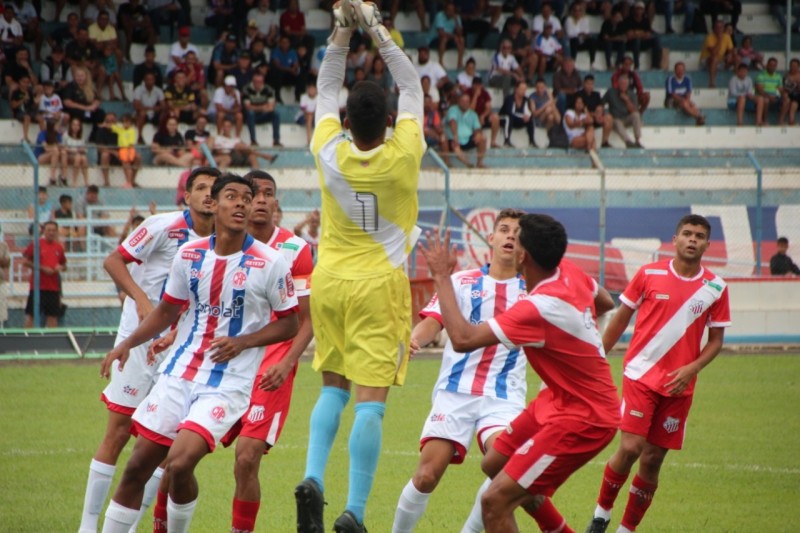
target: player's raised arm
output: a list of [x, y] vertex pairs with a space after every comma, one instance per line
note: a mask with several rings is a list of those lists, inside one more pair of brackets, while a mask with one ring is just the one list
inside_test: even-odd
[[334, 4], [333, 12], [334, 20], [334, 29], [328, 40], [328, 46], [321, 64], [317, 80], [318, 99], [315, 114], [315, 124], [319, 125], [322, 119], [327, 116], [332, 115], [339, 119], [339, 110], [338, 95], [344, 82], [346, 67], [346, 58], [349, 51], [349, 44], [352, 33], [353, 16], [350, 4], [346, 1]]

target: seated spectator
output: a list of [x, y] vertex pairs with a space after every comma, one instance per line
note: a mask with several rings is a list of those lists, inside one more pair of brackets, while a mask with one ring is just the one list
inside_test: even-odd
[[207, 128], [208, 122], [206, 116], [200, 116], [197, 120], [195, 127], [186, 131], [184, 138], [186, 145], [193, 155], [192, 166], [203, 166], [207, 164], [206, 157], [202, 150], [201, 145], [205, 143], [213, 146], [213, 139], [211, 133]]
[[272, 123], [273, 147], [282, 147], [280, 140], [280, 116], [276, 109], [276, 103], [275, 92], [265, 83], [262, 74], [256, 74], [248, 85], [244, 89], [242, 96], [242, 101], [251, 141], [251, 145], [258, 146], [256, 131], [256, 124]]
[[197, 47], [190, 42], [191, 34], [191, 28], [187, 26], [179, 28], [178, 33], [178, 41], [174, 42], [170, 49], [168, 62], [166, 71], [168, 78], [180, 64], [184, 62], [184, 59], [187, 53], [192, 52], [196, 55], [198, 51]]
[[437, 13], [434, 18], [429, 37], [429, 45], [438, 49], [439, 64], [444, 65], [444, 60], [445, 50], [449, 48], [457, 48], [457, 69], [463, 68], [463, 56], [465, 48], [465, 36], [460, 17], [456, 11], [456, 7], [452, 0], [445, 0], [443, 9]]
[[108, 12], [110, 23], [116, 27], [118, 22], [117, 13], [111, 0], [94, 0], [87, 4], [86, 8], [82, 13], [83, 22], [89, 26], [95, 22], [100, 12], [104, 10]]
[[80, 16], [76, 13], [73, 12], [68, 14], [65, 26], [58, 27], [51, 32], [46, 37], [51, 47], [59, 46], [63, 48], [70, 42], [76, 38], [79, 26], [80, 26]]
[[248, 51], [253, 41], [260, 39], [260, 35], [256, 21], [247, 21], [243, 43], [243, 49]]
[[430, 52], [428, 46], [423, 46], [418, 49], [417, 62], [416, 69], [420, 77], [428, 76], [431, 82], [431, 86], [439, 90], [449, 81], [446, 70], [438, 63], [429, 61]]
[[635, 94], [635, 102], [640, 113], [643, 113], [648, 108], [650, 101], [650, 92], [645, 90], [640, 78], [636, 71], [632, 70], [634, 62], [632, 56], [627, 55], [617, 70], [612, 75], [611, 81], [613, 87], [618, 87], [618, 80], [622, 77], [627, 77], [629, 81], [628, 86], [634, 90]]
[[59, 208], [54, 211], [54, 219], [59, 225], [59, 235], [66, 251], [73, 252], [82, 251], [82, 246], [74, 240], [80, 236], [76, 227], [68, 225], [65, 221], [74, 220], [73, 205], [73, 197], [67, 194], [63, 194], [59, 196]]
[[83, 123], [97, 124], [103, 121], [105, 114], [100, 105], [101, 101], [97, 93], [92, 79], [87, 68], [80, 66], [75, 66], [72, 70], [74, 79], [65, 89], [62, 96], [64, 107], [70, 117], [80, 119]]
[[295, 101], [299, 101], [301, 95], [305, 87], [305, 76], [300, 67], [300, 59], [296, 50], [290, 48], [291, 40], [286, 36], [280, 36], [278, 47], [272, 50], [270, 58], [270, 84], [275, 90], [278, 103], [283, 103], [280, 92], [283, 87], [294, 87]]
[[85, 68], [90, 75], [94, 87], [102, 88], [105, 85], [106, 73], [100, 58], [97, 48], [90, 42], [88, 30], [85, 25], [80, 25], [75, 40], [68, 43], [65, 50], [67, 60], [73, 70], [73, 76], [75, 76], [74, 70], [79, 67]]
[[176, 0], [147, 0], [146, 4], [153, 28], [158, 37], [161, 25], [169, 27], [171, 36], [174, 35], [173, 31], [175, 27], [182, 27], [189, 26], [191, 22], [188, 1], [185, 6], [180, 2]]
[[124, 43], [124, 55], [130, 61], [130, 50], [133, 43], [145, 44], [152, 47], [157, 41], [157, 37], [151, 20], [142, 0], [130, 0], [120, 5], [117, 13], [118, 27], [125, 36]]
[[700, 58], [701, 63], [706, 65], [709, 73], [709, 87], [713, 88], [716, 87], [716, 77], [718, 69], [721, 67], [725, 69], [732, 68], [737, 64], [737, 60], [736, 51], [732, 40], [730, 36], [724, 32], [724, 21], [718, 20], [714, 23], [713, 32], [708, 35], [705, 40], [701, 51]]
[[[470, 57], [466, 62], [464, 71], [460, 72], [457, 77], [458, 88], [461, 92], [465, 92], [471, 87], [475, 77], [477, 76], [476, 63], [474, 58]], [[430, 83], [430, 78], [427, 79]]]
[[80, 172], [83, 177], [83, 185], [88, 187], [88, 160], [85, 142], [83, 138], [83, 126], [80, 120], [76, 118], [71, 118], [69, 122], [66, 133], [63, 137], [63, 146], [67, 156], [67, 164], [71, 166], [72, 170], [72, 187], [78, 187], [78, 173]]
[[534, 135], [534, 121], [531, 110], [531, 105], [529, 99], [526, 95], [527, 90], [527, 86], [524, 82], [519, 84], [515, 87], [514, 92], [506, 97], [500, 111], [500, 120], [503, 124], [504, 132], [504, 146], [513, 148], [514, 147], [511, 141], [511, 130], [525, 128], [527, 132], [529, 140], [529, 146], [535, 146]]
[[[404, 49], [405, 47], [404, 39], [402, 33], [394, 26], [393, 19], [384, 19], [383, 23], [385, 27], [389, 32], [390, 36], [395, 43], [399, 48]], [[423, 31], [427, 31], [424, 28]]]
[[[562, 46], [558, 40], [553, 34], [553, 27], [550, 23], [544, 25], [544, 30], [535, 38], [534, 45], [535, 57], [535, 69], [539, 77], [543, 77], [546, 70], [556, 71], [560, 65], [563, 57], [563, 51]], [[534, 72], [533, 60], [529, 71]]]
[[652, 29], [650, 20], [645, 15], [645, 6], [643, 1], [639, 0], [635, 3], [631, 15], [623, 22], [627, 39], [626, 48], [633, 53], [634, 66], [638, 71], [640, 64], [639, 62], [641, 50], [651, 50], [652, 57], [651, 64], [651, 69], [655, 70], [663, 68], [662, 61], [662, 50], [659, 37]]
[[[420, 27], [422, 31], [428, 31], [428, 23], [425, 3], [421, 0], [411, 0], [402, 2], [404, 8], [413, 8], [415, 10], [420, 22]], [[389, 7], [389, 16], [387, 20], [394, 20], [401, 6], [401, 0], [391, 0]]]
[[744, 111], [756, 112], [757, 121], [762, 114], [763, 99], [755, 94], [753, 79], [748, 75], [748, 67], [744, 64], [740, 64], [737, 69], [736, 74], [730, 79], [727, 105], [728, 109], [737, 111], [737, 125], [742, 126], [744, 123]]
[[124, 114], [121, 118], [121, 123], [115, 123], [111, 125], [111, 130], [117, 135], [118, 153], [118, 157], [121, 163], [126, 182], [123, 186], [125, 188], [131, 188], [138, 187], [135, 181], [138, 171], [141, 167], [141, 157], [135, 146], [138, 138], [138, 131], [134, 125], [133, 117], [129, 114]]
[[219, 134], [222, 129], [223, 121], [227, 119], [234, 123], [236, 127], [236, 136], [240, 137], [243, 124], [243, 111], [241, 93], [236, 87], [236, 78], [230, 75], [224, 79], [224, 86], [216, 89], [213, 96], [212, 101], [207, 113], [210, 122], [216, 122], [217, 133]]
[[795, 125], [798, 108], [800, 104], [800, 59], [795, 58], [790, 61], [789, 70], [784, 76], [783, 81], [783, 99], [779, 121], [779, 125], [785, 125], [788, 116], [788, 125]]
[[2, 12], [2, 20], [0, 20], [0, 51], [7, 57], [12, 57], [15, 50], [24, 46], [23, 30], [22, 25], [15, 15], [15, 10], [13, 4], [8, 4]]
[[200, 110], [208, 107], [208, 94], [206, 88], [206, 80], [205, 67], [199, 60], [197, 54], [189, 50], [185, 55], [181, 63], [178, 64], [176, 71], [181, 70], [186, 76], [186, 84], [190, 90], [194, 92], [199, 99]]
[[[600, 43], [603, 47], [604, 51], [607, 70], [612, 70], [614, 66], [620, 64], [623, 60], [626, 49], [627, 35], [622, 15], [620, 11], [615, 11], [608, 16], [604, 21], [601, 27], [599, 38]], [[612, 63], [612, 53], [616, 55]]]
[[57, 130], [55, 124], [51, 122], [46, 124], [46, 129], [39, 132], [35, 141], [34, 154], [37, 158], [39, 164], [43, 166], [50, 165], [50, 173], [49, 184], [52, 186], [59, 184], [66, 187], [66, 153], [61, 149], [62, 137], [61, 133]]
[[716, 25], [719, 15], [724, 14], [731, 15], [731, 21], [734, 31], [737, 29], [738, 21], [742, 11], [742, 2], [739, 0], [702, 0], [701, 5], [701, 9], [704, 14], [711, 16], [712, 22], [715, 26]]
[[306, 92], [301, 97], [299, 105], [300, 109], [296, 118], [296, 122], [300, 125], [304, 125], [306, 129], [307, 139], [307, 144], [310, 144], [314, 126], [315, 115], [317, 99], [317, 89], [314, 82], [309, 82], [306, 88]]
[[431, 96], [426, 94], [424, 98], [423, 127], [426, 144], [430, 147], [441, 150], [445, 149], [445, 145], [447, 141], [441, 117]]
[[780, 109], [781, 102], [783, 78], [777, 70], [777, 59], [771, 56], [767, 62], [766, 69], [758, 74], [755, 81], [755, 87], [756, 93], [761, 99], [763, 103], [761, 110], [761, 114], [757, 113], [756, 122], [756, 126], [764, 126], [768, 125], [768, 113], [771, 108]]
[[382, 88], [387, 97], [387, 100], [390, 99], [395, 87], [395, 83], [391, 75], [387, 70], [385, 62], [381, 56], [378, 55], [373, 59], [371, 67], [367, 73], [366, 79], [375, 83]]
[[237, 48], [237, 39], [235, 34], [231, 33], [226, 35], [215, 47], [213, 51], [209, 67], [208, 80], [213, 83], [216, 88], [222, 86], [225, 76], [236, 67], [238, 59], [239, 52]]
[[167, 87], [164, 92], [167, 111], [177, 115], [179, 122], [187, 124], [194, 124], [201, 114], [205, 114], [205, 110], [198, 106], [198, 100], [196, 92], [187, 86], [186, 81], [186, 75], [183, 71], [179, 70], [174, 73], [173, 84]]
[[[483, 161], [486, 149], [486, 145], [479, 119], [475, 111], [470, 108], [470, 97], [466, 94], [461, 94], [458, 99], [458, 105], [451, 106], [448, 110], [445, 120], [445, 132], [449, 146], [441, 152], [446, 164], [450, 165], [449, 154], [454, 153], [458, 160], [469, 168], [476, 166], [480, 168], [485, 168]], [[477, 148], [477, 165], [472, 165], [464, 152]]]
[[497, 136], [499, 131], [500, 121], [500, 117], [498, 113], [492, 111], [492, 101], [491, 96], [485, 88], [481, 77], [477, 75], [471, 87], [466, 92], [470, 97], [470, 107], [478, 114], [479, 120], [483, 128], [490, 127], [491, 135], [491, 148], [497, 148], [501, 147], [497, 142]]
[[586, 110], [582, 97], [576, 95], [572, 107], [566, 111], [563, 121], [563, 125], [568, 137], [570, 147], [580, 149], [584, 149], [588, 152], [595, 148], [594, 120]]
[[674, 68], [674, 73], [667, 78], [665, 84], [666, 91], [665, 102], [665, 107], [677, 109], [690, 117], [695, 119], [696, 125], [701, 126], [705, 124], [705, 118], [695, 103], [691, 100], [692, 92], [692, 83], [691, 79], [685, 72], [685, 64], [682, 62], [677, 62]]
[[42, 95], [34, 95], [34, 93], [30, 78], [27, 75], [20, 78], [16, 87], [10, 94], [9, 101], [13, 117], [22, 124], [23, 130], [23, 140], [28, 143], [30, 142], [29, 135], [29, 129], [32, 121], [36, 121], [38, 114], [39, 101]]
[[251, 61], [251, 65], [254, 71], [263, 75], [267, 80], [269, 69], [269, 61], [265, 52], [265, 46], [264, 41], [260, 39], [256, 39], [251, 43], [249, 51]]
[[110, 49], [117, 59], [120, 64], [123, 59], [122, 51], [118, 48], [118, 35], [115, 27], [110, 19], [110, 13], [105, 10], [100, 10], [97, 15], [96, 21], [88, 27], [89, 39], [93, 46], [102, 54], [106, 49]]
[[237, 87], [241, 92], [252, 80], [254, 72], [251, 66], [251, 61], [249, 52], [245, 50], [239, 55], [236, 68], [228, 73], [236, 78]]
[[160, 117], [166, 106], [165, 95], [161, 88], [155, 86], [155, 76], [151, 73], [147, 73], [144, 78], [144, 82], [135, 89], [133, 95], [133, 105], [136, 115], [136, 125], [138, 132], [138, 144], [144, 144], [143, 136], [143, 129], [146, 122], [155, 125], [160, 124]]
[[178, 130], [178, 121], [173, 117], [168, 117], [154, 136], [151, 149], [154, 156], [153, 163], [157, 165], [167, 165], [181, 167], [185, 167], [190, 166], [194, 157], [191, 150], [186, 149], [184, 138]]
[[[96, 185], [89, 185], [86, 190], [85, 194], [76, 201], [75, 206], [75, 213], [78, 220], [84, 220], [88, 218], [90, 214], [90, 208], [94, 208], [95, 210], [91, 212], [92, 216], [97, 219], [106, 219], [109, 215], [104, 211], [96, 209], [102, 207], [104, 203], [100, 198], [99, 194], [100, 188]], [[114, 237], [116, 233], [115, 229], [111, 226], [92, 225], [92, 233], [106, 237]], [[87, 226], [83, 225], [79, 229], [81, 237], [85, 237]]]
[[37, 116], [40, 129], [46, 129], [46, 121], [53, 121], [56, 125], [57, 129], [61, 130], [63, 125], [66, 121], [67, 116], [63, 106], [63, 102], [58, 94], [56, 94], [54, 85], [52, 81], [47, 81], [42, 84], [43, 93], [38, 98], [38, 112]]
[[251, 168], [259, 168], [258, 159], [260, 158], [272, 162], [279, 156], [275, 155], [265, 154], [259, 152], [254, 148], [247, 145], [233, 132], [233, 123], [227, 118], [223, 120], [221, 130], [216, 137], [213, 138], [213, 154], [219, 169], [224, 170], [230, 166], [234, 166], [238, 167], [247, 166]]
[[507, 97], [513, 90], [517, 84], [524, 82], [525, 76], [513, 53], [511, 40], [505, 40], [501, 41], [499, 50], [493, 55], [489, 74], [489, 87], [502, 88], [503, 98]]
[[501, 36], [510, 32], [510, 28], [512, 24], [518, 24], [521, 32], [525, 35], [528, 40], [532, 39], [532, 34], [529, 23], [530, 19], [525, 12], [525, 3], [520, 1], [513, 5], [512, 14], [507, 17], [501, 31]]
[[563, 115], [568, 107], [572, 107], [572, 99], [575, 93], [581, 88], [583, 84], [581, 76], [575, 67], [574, 59], [568, 57], [563, 60], [561, 68], [553, 75], [553, 92], [556, 98], [556, 104], [560, 113]]
[[474, 48], [483, 48], [485, 39], [493, 28], [493, 24], [485, 18], [488, 10], [487, 3], [482, 0], [461, 0], [457, 5], [463, 31], [464, 39], [468, 35], [475, 35]]
[[764, 69], [764, 65], [763, 62], [764, 58], [763, 54], [754, 49], [752, 43], [753, 39], [752, 36], [745, 36], [742, 41], [741, 47], [736, 51], [736, 55], [738, 58], [738, 62], [746, 64], [751, 69], [760, 71]]
[[787, 253], [789, 246], [789, 240], [785, 237], [779, 237], [777, 240], [777, 250], [770, 260], [770, 274], [776, 276], [796, 276], [800, 275], [800, 267], [798, 267]]
[[609, 139], [613, 124], [613, 119], [610, 114], [606, 114], [600, 93], [594, 90], [594, 86], [595, 80], [593, 75], [589, 74], [584, 77], [582, 88], [573, 96], [582, 98], [587, 112], [592, 119], [594, 128], [602, 128], [602, 148], [610, 148]]
[[36, 61], [41, 61], [41, 51], [43, 40], [43, 34], [37, 10], [31, 2], [27, 0], [13, 0], [10, 4], [15, 11], [17, 20], [19, 21], [23, 31], [23, 40], [34, 44], [35, 57]]
[[[33, 220], [37, 211], [38, 211], [38, 220], [40, 225], [46, 222], [54, 219], [54, 210], [52, 202], [49, 198], [48, 192], [46, 186], [39, 186], [37, 193], [37, 205], [29, 204], [27, 211], [27, 218]], [[32, 235], [32, 226], [30, 232]]]
[[134, 88], [138, 87], [144, 80], [145, 75], [149, 73], [153, 74], [155, 86], [162, 88], [164, 87], [164, 81], [161, 66], [155, 60], [156, 56], [154, 46], [149, 45], [145, 48], [144, 61], [134, 67], [133, 74], [133, 84]]
[[[376, 53], [368, 47], [371, 45], [371, 38], [360, 31], [354, 31], [351, 39], [350, 48], [346, 60], [346, 66], [348, 74], [352, 74], [354, 70], [358, 68], [365, 69], [370, 68]], [[301, 63], [301, 71], [303, 67]]]
[[[665, 33], [670, 34], [674, 33], [672, 22], [674, 14], [684, 13], [683, 32], [688, 34], [694, 31], [695, 25], [695, 14], [698, 8], [696, 0], [657, 0], [654, 5], [659, 13], [663, 12], [665, 21]], [[702, 25], [705, 26], [705, 20]]]
[[573, 59], [577, 59], [577, 55], [579, 51], [588, 51], [590, 60], [590, 68], [594, 70], [594, 65], [597, 48], [597, 40], [591, 35], [589, 25], [589, 20], [584, 11], [584, 5], [580, 2], [574, 2], [570, 9], [570, 13], [565, 22], [565, 34], [569, 44], [569, 49], [570, 55]]
[[232, 0], [208, 0], [208, 9], [205, 21], [205, 26], [215, 28], [217, 37], [221, 35], [225, 29], [231, 26], [234, 22], [233, 14], [234, 8]]
[[116, 117], [114, 113], [106, 114], [103, 122], [95, 126], [89, 137], [89, 142], [93, 144], [97, 145], [98, 159], [104, 186], [110, 186], [109, 173], [110, 166], [121, 166], [121, 162], [118, 156], [118, 135], [111, 129], [116, 123]]
[[522, 31], [522, 27], [517, 19], [508, 19], [505, 27], [508, 29], [502, 33], [500, 37], [501, 43], [506, 40], [511, 42], [512, 52], [519, 65], [522, 67], [527, 79], [534, 74], [528, 70], [531, 63], [531, 55], [534, 53], [531, 47], [531, 42], [526, 33]]
[[548, 131], [554, 126], [561, 123], [561, 116], [557, 108], [555, 99], [550, 96], [550, 93], [543, 78], [538, 78], [535, 84], [535, 90], [528, 96], [531, 103], [531, 111], [534, 121], [534, 126], [542, 128]]
[[270, 0], [259, 0], [256, 7], [250, 9], [247, 15], [248, 23], [254, 22], [258, 32], [258, 38], [271, 48], [276, 46], [279, 33], [278, 29], [279, 19], [275, 11], [270, 10]]
[[47, 82], [51, 82], [56, 92], [60, 94], [72, 79], [72, 74], [70, 70], [70, 65], [66, 62], [63, 49], [58, 44], [51, 49], [50, 56], [43, 61], [40, 67], [40, 76], [39, 78], [42, 83]]
[[7, 86], [9, 95], [16, 89], [22, 77], [27, 77], [32, 87], [38, 84], [38, 80], [31, 66], [29, 58], [29, 51], [23, 47], [16, 50], [3, 69], [3, 83]]
[[[635, 94], [630, 85], [630, 78], [626, 76], [619, 76], [616, 87], [609, 88], [603, 97], [602, 103], [608, 105], [610, 113], [613, 119], [613, 128], [624, 141], [627, 148], [643, 148], [640, 141], [642, 132], [642, 121]], [[627, 132], [626, 127], [632, 127], [634, 131], [634, 140], [631, 139]]]
[[106, 75], [106, 80], [108, 84], [109, 100], [117, 100], [114, 90], [115, 84], [119, 91], [121, 100], [127, 101], [127, 99], [122, 82], [121, 73], [116, 55], [111, 47], [106, 46], [102, 52], [102, 59], [103, 65]]
[[541, 6], [541, 13], [533, 17], [532, 24], [532, 37], [535, 39], [544, 32], [545, 25], [551, 24], [552, 36], [560, 42], [564, 40], [564, 33], [562, 25], [559, 19], [559, 15], [554, 13], [552, 2], [546, 1]]
[[285, 10], [281, 15], [279, 19], [279, 29], [281, 36], [289, 37], [291, 46], [294, 49], [302, 46], [309, 50], [313, 50], [315, 46], [315, 41], [313, 36], [308, 33], [306, 26], [304, 13], [299, 9], [298, 0], [289, 0]]

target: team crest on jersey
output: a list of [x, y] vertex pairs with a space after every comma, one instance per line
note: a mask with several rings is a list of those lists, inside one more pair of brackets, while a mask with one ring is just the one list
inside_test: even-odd
[[181, 240], [185, 238], [188, 231], [184, 230], [172, 230], [168, 232], [168, 238], [173, 239], [177, 239]]
[[244, 261], [244, 267], [253, 268], [263, 268], [266, 264], [266, 262], [261, 259], [251, 258]]
[[204, 275], [203, 271], [195, 268], [191, 268], [190, 275], [191, 279], [202, 279]]
[[484, 291], [474, 290], [472, 291], [471, 292], [471, 298], [474, 299], [483, 298], [487, 295], [487, 291], [483, 290]]
[[680, 420], [676, 418], [672, 417], [667, 417], [663, 424], [663, 428], [670, 434], [678, 431], [680, 424]]
[[129, 239], [128, 244], [130, 247], [134, 247], [143, 241], [148, 235], [147, 228], [141, 228]]
[[232, 283], [234, 289], [242, 289], [245, 287], [247, 280], [247, 273], [242, 269], [237, 269], [237, 271], [233, 274], [233, 278]]
[[263, 420], [265, 416], [265, 409], [263, 405], [253, 405], [251, 408], [247, 418], [250, 423], [254, 423], [259, 422]]
[[192, 250], [184, 250], [181, 255], [181, 259], [190, 260], [194, 262], [198, 261], [202, 258], [202, 254], [196, 251]]
[[689, 304], [689, 309], [694, 315], [698, 315], [702, 313], [704, 308], [704, 301], [696, 299], [692, 299]]
[[158, 408], [158, 404], [157, 404], [149, 402], [148, 403], [146, 407], [146, 412], [150, 413], [154, 413], [156, 412]]
[[226, 413], [224, 408], [221, 406], [216, 406], [210, 410], [210, 416], [218, 422], [222, 421], [224, 418]]

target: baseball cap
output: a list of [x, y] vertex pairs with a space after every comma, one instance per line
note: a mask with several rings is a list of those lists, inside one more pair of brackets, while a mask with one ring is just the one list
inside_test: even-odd
[[179, 37], [189, 37], [191, 33], [191, 31], [190, 27], [186, 26], [179, 28], [178, 33]]
[[635, 8], [645, 8], [645, 4], [643, 1], [639, 0], [640, 1], [636, 1], [634, 5]]
[[227, 41], [236, 43], [237, 42], [237, 38], [235, 34], [231, 33], [229, 33], [226, 38]]
[[224, 78], [224, 84], [227, 86], [233, 86], [235, 87], [237, 85], [235, 76], [229, 75]]
[[257, 28], [258, 26], [258, 24], [256, 20], [254, 19], [250, 19], [248, 22], [248, 27], [252, 27]]

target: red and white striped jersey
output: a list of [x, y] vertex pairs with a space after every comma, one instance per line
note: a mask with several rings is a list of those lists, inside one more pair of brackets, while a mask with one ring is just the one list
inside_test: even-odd
[[594, 300], [598, 292], [598, 284], [570, 261], [563, 260], [554, 276], [542, 281], [522, 300], [506, 313], [487, 322], [502, 343], [510, 347], [522, 346], [531, 365], [549, 389], [547, 409], [537, 410], [537, 420], [541, 416], [547, 419], [540, 423], [567, 419], [582, 420], [599, 427], [617, 427], [619, 420], [619, 400], [597, 327]]
[[[696, 360], [701, 351], [701, 343], [705, 327], [728, 327], [731, 323], [728, 290], [724, 280], [701, 266], [700, 272], [692, 278], [681, 277], [675, 272], [671, 259], [642, 266], [620, 297], [622, 303], [637, 311], [633, 335], [624, 360], [625, 376], [644, 384], [653, 391], [666, 395], [665, 384], [672, 380], [667, 374]], [[696, 377], [681, 395], [692, 395]]]
[[236, 357], [223, 363], [213, 363], [208, 356], [211, 340], [220, 337], [232, 337], [253, 333], [270, 322], [272, 314], [280, 318], [297, 311], [297, 301], [292, 277], [288, 265], [282, 255], [248, 234], [240, 251], [227, 256], [218, 256], [214, 251], [215, 235], [190, 242], [180, 248], [174, 260], [163, 297], [165, 301], [180, 305], [188, 303], [186, 314], [179, 323], [176, 338], [160, 369], [164, 373], [207, 385], [250, 392], [264, 349], [257, 346], [243, 351]]
[[[524, 407], [526, 398], [525, 360], [516, 347], [510, 349], [501, 344], [486, 347], [467, 353], [456, 352], [449, 339], [444, 349], [439, 375], [434, 390], [443, 390], [478, 396], [487, 396], [514, 401]], [[526, 296], [524, 279], [519, 276], [503, 281], [496, 280], [488, 275], [489, 268], [487, 264], [481, 269], [462, 271], [450, 276], [461, 314], [473, 324], [480, 324], [503, 313], [514, 305], [517, 301]], [[438, 298], [435, 294], [431, 301], [420, 313], [421, 317], [431, 317], [443, 324]]]

